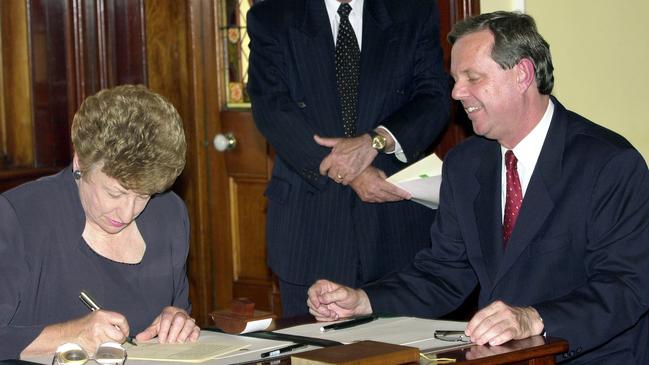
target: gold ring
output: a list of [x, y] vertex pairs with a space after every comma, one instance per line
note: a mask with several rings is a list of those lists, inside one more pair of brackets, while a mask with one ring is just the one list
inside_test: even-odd
[[345, 178], [339, 174], [337, 174], [337, 178], [338, 180], [342, 180]]

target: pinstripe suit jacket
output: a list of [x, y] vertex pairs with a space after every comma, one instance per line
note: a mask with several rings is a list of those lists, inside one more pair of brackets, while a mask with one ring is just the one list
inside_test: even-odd
[[[268, 0], [255, 4], [248, 14], [248, 30], [251, 40], [248, 92], [251, 96], [254, 122], [277, 152], [273, 173], [266, 192], [269, 202], [267, 226], [268, 261], [271, 268], [283, 279], [298, 284], [311, 284], [316, 278], [325, 277], [349, 284], [371, 281], [410, 262], [415, 253], [430, 242], [428, 232], [435, 212], [411, 202], [372, 204], [362, 203], [351, 188], [340, 185], [319, 174], [317, 167], [330, 150], [316, 144], [312, 136], [340, 137], [344, 135], [337, 96], [334, 60], [334, 44], [324, 0]], [[364, 0], [363, 25], [357, 132], [361, 134], [382, 124], [392, 132], [403, 147], [409, 162], [416, 161], [442, 131], [447, 120], [449, 105], [449, 83], [443, 68], [439, 36], [437, 3], [429, 0]], [[389, 174], [406, 166], [391, 155], [378, 155], [373, 165]]]

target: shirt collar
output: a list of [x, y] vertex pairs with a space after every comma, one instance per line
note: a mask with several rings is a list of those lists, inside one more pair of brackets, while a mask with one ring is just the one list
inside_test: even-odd
[[[528, 135], [523, 138], [513, 149], [513, 151], [518, 160], [519, 167], [522, 165], [529, 176], [534, 169], [539, 156], [551, 122], [554, 110], [554, 105], [551, 99], [549, 99], [547, 108], [543, 116], [539, 122]], [[508, 149], [502, 146], [501, 149], [503, 156]]]
[[[326, 5], [327, 11], [330, 16], [330, 19], [334, 19], [331, 16], [332, 14], [337, 15], [337, 11], [341, 3], [337, 0], [324, 0]], [[359, 9], [363, 9], [363, 6], [364, 0], [351, 0], [349, 3], [352, 8], [352, 13], [356, 12]]]

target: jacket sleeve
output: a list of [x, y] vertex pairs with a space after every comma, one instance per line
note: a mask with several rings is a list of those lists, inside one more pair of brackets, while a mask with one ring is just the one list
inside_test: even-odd
[[45, 326], [18, 326], [12, 323], [13, 317], [21, 304], [22, 296], [22, 288], [26, 287], [26, 278], [30, 276], [30, 268], [26, 256], [20, 224], [12, 206], [1, 194], [0, 197], [0, 330], [0, 359], [17, 359], [22, 351], [40, 334]]
[[[442, 182], [440, 197], [440, 205], [434, 222], [431, 228], [431, 238], [434, 243], [431, 247], [420, 251], [411, 264], [399, 272], [393, 273], [373, 283], [363, 287], [368, 295], [374, 312], [384, 314], [393, 314], [437, 318], [450, 312], [462, 304], [475, 288], [478, 281], [468, 259], [464, 241], [456, 216], [452, 197], [454, 196], [452, 184], [448, 183], [451, 179], [444, 178]], [[448, 163], [443, 168], [443, 176], [448, 176]]]
[[327, 178], [319, 174], [319, 166], [321, 162], [329, 153], [329, 149], [318, 145], [312, 138], [317, 133], [306, 120], [307, 116], [301, 109], [301, 104], [293, 99], [288, 85], [287, 64], [284, 53], [278, 39], [280, 31], [268, 27], [258, 17], [254, 7], [248, 14], [247, 21], [248, 32], [250, 37], [249, 77], [248, 90], [252, 103], [252, 111], [255, 123], [260, 131], [280, 156], [295, 172], [299, 174], [316, 189], [322, 189], [327, 182]]
[[450, 109], [450, 80], [443, 67], [443, 53], [440, 45], [439, 22], [439, 14], [436, 2], [429, 1], [427, 9], [415, 9], [426, 17], [417, 33], [416, 47], [414, 51], [414, 60], [412, 94], [409, 101], [383, 121], [377, 121], [377, 125], [382, 124], [392, 133], [399, 142], [408, 160], [412, 162], [418, 160], [431, 144], [442, 133], [448, 121]]
[[565, 338], [570, 342], [570, 351], [585, 352], [605, 343], [635, 325], [649, 308], [649, 194], [649, 173], [645, 163], [637, 151], [630, 149], [617, 154], [604, 164], [595, 181], [591, 201], [585, 202], [584, 213], [588, 215], [585, 256], [574, 265], [584, 265], [587, 278], [585, 284], [562, 297], [533, 305], [542, 317], [548, 336]]
[[172, 305], [185, 310], [191, 314], [191, 304], [189, 300], [189, 286], [186, 268], [186, 264], [189, 251], [189, 242], [190, 224], [186, 206], [182, 200], [174, 194], [174, 201], [178, 203], [177, 209], [180, 213], [182, 217], [182, 225], [177, 233], [178, 237], [174, 237], [172, 257], [173, 266], [174, 296]]

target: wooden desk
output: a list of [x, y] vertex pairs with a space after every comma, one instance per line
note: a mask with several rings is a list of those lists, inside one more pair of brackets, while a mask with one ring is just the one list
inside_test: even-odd
[[[473, 364], [486, 365], [505, 364], [522, 365], [526, 364], [533, 365], [546, 365], [555, 364], [555, 356], [568, 351], [568, 345], [567, 341], [556, 338], [546, 338], [542, 336], [535, 336], [527, 339], [512, 341], [500, 346], [480, 346], [476, 345], [458, 350], [454, 350], [444, 351], [437, 354], [437, 358], [452, 358], [457, 360], [454, 364]], [[289, 327], [295, 325], [313, 322], [313, 316], [308, 318], [301, 318], [281, 319], [276, 322], [276, 329]], [[290, 355], [279, 359], [275, 358], [271, 361], [246, 363], [249, 364], [263, 364], [265, 365], [290, 364]]]
[[535, 336], [527, 339], [512, 341], [500, 346], [481, 346], [475, 345], [467, 348], [438, 353], [438, 357], [451, 358], [456, 359], [458, 364], [478, 364], [482, 365], [503, 364], [513, 364], [546, 365], [555, 364], [555, 356], [568, 351], [568, 345], [567, 341], [556, 338], [546, 338], [542, 336]]
[[[474, 346], [458, 350], [454, 350], [446, 352], [441, 352], [437, 354], [437, 358], [452, 358], [457, 360], [453, 364], [494, 365], [499, 364], [524, 365], [551, 365], [555, 364], [555, 356], [568, 350], [568, 343], [564, 340], [553, 338], [544, 338], [541, 336], [536, 336], [528, 339], [512, 341], [504, 345], [492, 347], [488, 346]], [[279, 359], [275, 358], [273, 361], [255, 362], [245, 363], [265, 365], [291, 364], [290, 355]], [[425, 360], [420, 363], [427, 364]]]

